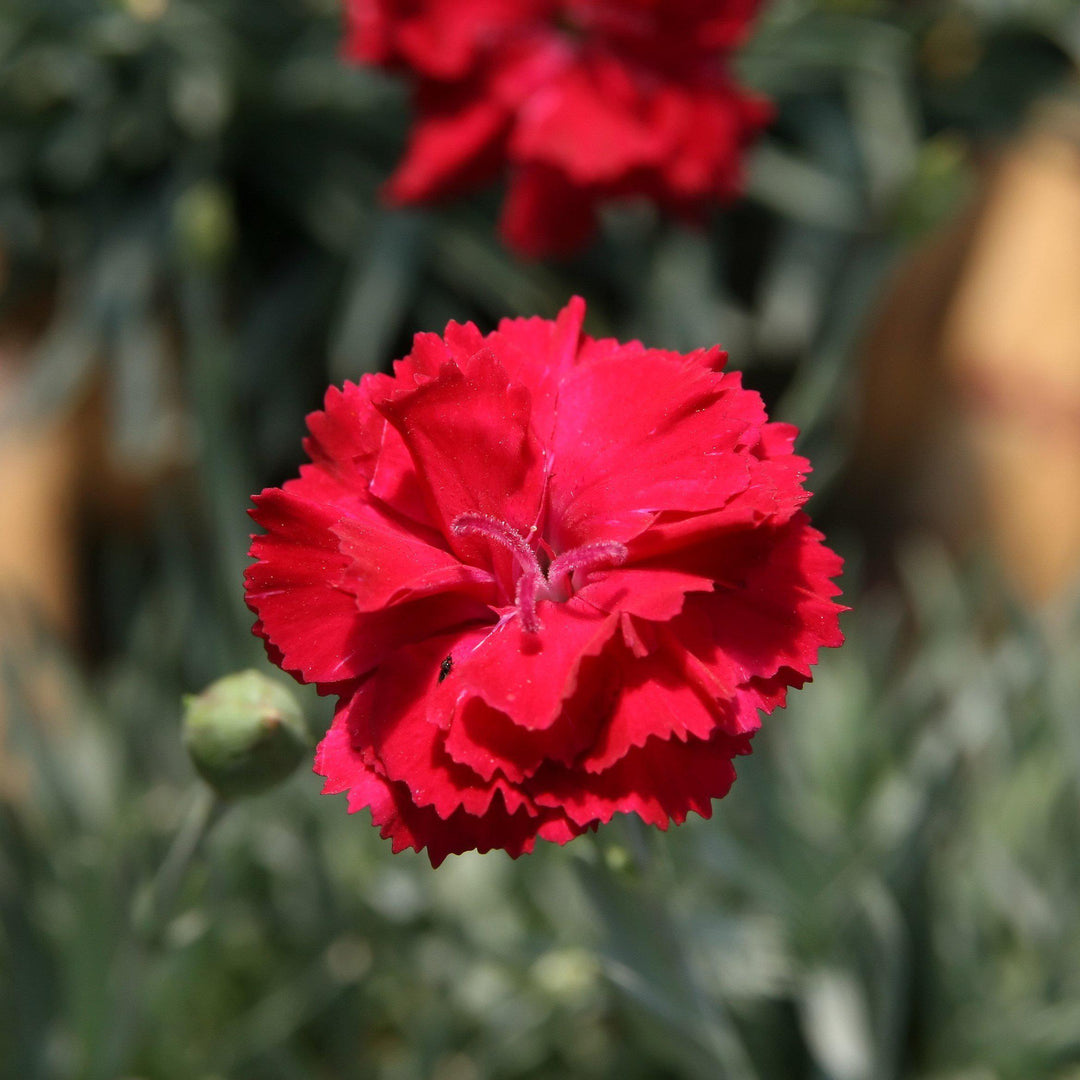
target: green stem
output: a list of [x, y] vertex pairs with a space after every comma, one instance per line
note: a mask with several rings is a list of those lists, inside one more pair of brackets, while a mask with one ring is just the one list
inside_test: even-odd
[[151, 883], [144, 933], [147, 943], [152, 944], [163, 928], [175, 907], [183, 881], [205, 837], [224, 809], [224, 805], [208, 786], [200, 783], [187, 813]]
[[723, 1076], [726, 1080], [757, 1080], [758, 1074], [738, 1031], [722, 1002], [707, 995], [694, 964], [694, 941], [686, 934], [686, 926], [670, 913], [670, 884], [663, 878], [645, 826], [635, 817], [627, 814], [622, 823], [632, 874], [615, 869], [602, 850], [595, 864], [576, 864], [603, 928], [604, 940], [600, 950], [607, 976], [617, 989], [653, 1015], [668, 1031], [676, 1060], [693, 1075]]
[[141, 1022], [145, 1000], [144, 985], [152, 956], [160, 944], [162, 934], [178, 902], [184, 880], [204, 840], [224, 809], [224, 805], [207, 786], [200, 784], [159, 868], [150, 883], [145, 905], [140, 913], [132, 913], [131, 933], [122, 946], [117, 963], [116, 993], [113, 1004], [113, 1016], [99, 1060], [87, 1071], [90, 1078], [108, 1080], [124, 1073]]
[[192, 272], [183, 281], [180, 310], [186, 343], [187, 394], [198, 425], [199, 441], [198, 471], [203, 509], [217, 551], [214, 564], [223, 625], [230, 628], [224, 644], [232, 650], [234, 642], [244, 642], [243, 653], [233, 654], [242, 664], [252, 651], [262, 655], [250, 633], [251, 617], [244, 603], [241, 584], [247, 564], [249, 524], [245, 511], [252, 488], [244, 463], [230, 434], [236, 427], [234, 391], [230, 371], [233, 344], [226, 329], [221, 304], [222, 288], [212, 272]]

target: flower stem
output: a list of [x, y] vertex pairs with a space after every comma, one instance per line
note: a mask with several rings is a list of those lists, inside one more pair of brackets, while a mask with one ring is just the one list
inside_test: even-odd
[[149, 900], [142, 928], [144, 938], [151, 946], [164, 927], [176, 904], [183, 881], [202, 842], [224, 809], [224, 804], [207, 785], [199, 784], [188, 811], [150, 885]]
[[203, 841], [221, 814], [225, 805], [211, 789], [200, 783], [191, 800], [188, 810], [148, 888], [147, 893], [132, 913], [128, 936], [122, 944], [117, 958], [112, 1024], [97, 1060], [88, 1071], [88, 1076], [104, 1080], [123, 1074], [140, 1025], [145, 1005], [145, 983], [152, 956], [160, 944], [161, 935], [178, 901], [184, 880]]
[[[668, 1030], [673, 1045], [682, 1045], [690, 1061], [728, 1080], [759, 1080], [759, 1075], [738, 1030], [722, 1001], [710, 996], [702, 983], [692, 925], [674, 914], [670, 899], [671, 883], [662, 876], [664, 868], [656, 858], [646, 826], [634, 815], [624, 815], [621, 821], [623, 842], [601, 851], [595, 862], [575, 864], [602, 928], [601, 961], [609, 981], [628, 998], [647, 1010]], [[611, 855], [619, 851], [625, 863]]]

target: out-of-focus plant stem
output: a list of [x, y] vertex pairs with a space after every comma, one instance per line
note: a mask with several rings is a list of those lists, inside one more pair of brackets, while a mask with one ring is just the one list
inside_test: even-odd
[[730, 1080], [757, 1080], [759, 1075], [739, 1033], [724, 1009], [706, 995], [694, 964], [694, 942], [672, 912], [662, 861], [657, 859], [644, 824], [635, 815], [625, 815], [620, 822], [624, 844], [598, 846], [599, 859], [578, 865], [585, 888], [596, 907], [607, 935], [602, 950], [605, 973], [614, 986], [664, 1025], [681, 1032], [685, 1057], [677, 1063], [684, 1076], [722, 1076]]
[[208, 787], [200, 783], [195, 792], [188, 811], [149, 887], [149, 899], [141, 926], [137, 920], [136, 929], [140, 937], [152, 946], [175, 907], [183, 881], [203, 841], [227, 805]]
[[123, 1074], [140, 1025], [145, 1003], [144, 983], [153, 954], [159, 946], [163, 932], [177, 904], [185, 878], [205, 838], [227, 805], [208, 787], [200, 783], [195, 791], [186, 814], [180, 825], [159, 868], [130, 918], [129, 935], [119, 954], [116, 968], [117, 974], [112, 1008], [113, 1020], [99, 1060], [87, 1071], [90, 1078], [104, 1080]]
[[[216, 550], [215, 567], [219, 592], [228, 620], [236, 626], [235, 640], [250, 643], [250, 619], [238, 585], [244, 574], [247, 535], [243, 513], [251, 489], [231, 435], [235, 423], [229, 366], [229, 345], [225, 337], [220, 306], [221, 281], [211, 271], [192, 271], [184, 279], [181, 297], [181, 308], [186, 346], [189, 353], [189, 393], [198, 425], [198, 469], [204, 508]], [[250, 653], [240, 650], [236, 659], [243, 660]]]

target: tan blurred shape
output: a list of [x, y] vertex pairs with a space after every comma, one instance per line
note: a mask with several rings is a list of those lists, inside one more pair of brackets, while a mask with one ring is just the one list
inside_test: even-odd
[[899, 266], [865, 342], [863, 362], [863, 428], [859, 459], [860, 479], [891, 518], [919, 520], [966, 544], [988, 542], [1020, 596], [1035, 607], [1057, 599], [1080, 579], [1080, 99], [1062, 98], [1040, 104], [1026, 129], [984, 169], [979, 192], [962, 214], [930, 236]]
[[20, 374], [35, 337], [36, 320], [17, 319], [0, 328], [0, 415], [5, 418], [0, 430], [0, 595], [26, 602], [64, 632], [73, 629], [75, 610], [75, 559], [74, 536], [81, 435], [78, 419], [69, 409], [47, 417], [19, 415]]
[[947, 375], [959, 396], [964, 433], [975, 464], [982, 513], [999, 555], [1025, 596], [1049, 601], [1074, 582], [1080, 568], [1080, 101], [1060, 101], [1044, 106], [1023, 138], [1005, 155], [995, 176], [944, 331], [942, 346]]
[[75, 521], [80, 449], [83, 441], [77, 416], [68, 410], [43, 418], [20, 413], [21, 381], [28, 354], [40, 334], [46, 302], [12, 316], [0, 328], [0, 524], [0, 663], [4, 679], [0, 691], [0, 800], [23, 798], [30, 785], [29, 765], [10, 751], [6, 733], [13, 680], [33, 711], [49, 724], [64, 721], [63, 695], [56, 692], [61, 683], [56, 666], [47, 662], [36, 647], [37, 629], [41, 621], [67, 636], [74, 630], [76, 611]]
[[[143, 530], [154, 492], [162, 483], [174, 481], [186, 465], [186, 435], [174, 384], [165, 385], [156, 422], [134, 442], [118, 442], [111, 427], [107, 389], [103, 376], [91, 377], [62, 405], [42, 409], [27, 391], [35, 356], [57, 315], [54, 289], [45, 287], [16, 306], [0, 324], [0, 677], [0, 799], [21, 797], [32, 784], [28, 763], [15, 755], [8, 732], [13, 693], [35, 726], [48, 731], [64, 731], [74, 707], [67, 662], [72, 644], [93, 649], [94, 620], [83, 594], [87, 522], [136, 536]], [[164, 342], [175, 360], [175, 340]]]

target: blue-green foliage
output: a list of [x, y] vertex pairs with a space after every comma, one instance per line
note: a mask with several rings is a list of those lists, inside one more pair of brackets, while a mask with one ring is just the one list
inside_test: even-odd
[[[640, 206], [612, 213], [592, 250], [559, 266], [519, 263], [494, 239], [494, 192], [430, 212], [388, 213], [376, 196], [403, 144], [408, 108], [401, 86], [338, 62], [339, 18], [333, 0], [7, 0], [0, 12], [0, 220], [5, 316], [45, 326], [5, 425], [18, 425], [103, 387], [109, 451], [119, 471], [162, 473], [136, 524], [100, 515], [88, 526], [82, 644], [61, 647], [11, 605], [1, 624], [23, 627], [0, 652], [8, 741], [28, 791], [0, 805], [0, 1076], [24, 1079], [554, 1080], [564, 1078], [1063, 1080], [1080, 1075], [1080, 654], [1075, 619], [1036, 625], [1011, 606], [989, 570], [956, 562], [928, 536], [898, 536], [890, 553], [864, 540], [843, 496], [857, 407], [854, 347], [886, 273], [907, 244], [948, 216], [969, 191], [972, 141], [1011, 129], [1036, 94], [1062, 80], [1079, 23], [1073, 2], [932, 4], [787, 0], [772, 7], [741, 61], [746, 79], [777, 99], [778, 121], [749, 162], [747, 199], [697, 233], [662, 221]], [[240, 599], [248, 494], [295, 471], [304, 416], [328, 384], [385, 366], [417, 330], [517, 313], [553, 314], [573, 291], [589, 297], [591, 330], [680, 349], [722, 341], [779, 417], [798, 423], [815, 466], [816, 514], [846, 556], [847, 646], [823, 658], [813, 685], [768, 721], [717, 814], [662, 835], [628, 822], [515, 862], [500, 854], [452, 858], [436, 873], [412, 851], [399, 855], [307, 774], [223, 813], [154, 926], [152, 880], [201, 790], [179, 742], [180, 696], [262, 658]], [[327, 723], [327, 702], [305, 697], [314, 725]], [[941, 62], [940, 48], [960, 48], [967, 66]]]

